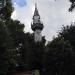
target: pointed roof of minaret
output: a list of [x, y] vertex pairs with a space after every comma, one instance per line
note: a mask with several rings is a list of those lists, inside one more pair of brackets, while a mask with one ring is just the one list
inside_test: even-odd
[[37, 8], [37, 4], [35, 2], [35, 8], [34, 15], [39, 15], [38, 9]]
[[33, 31], [38, 30], [42, 30], [43, 28], [44, 27], [42, 22], [41, 22], [39, 13], [37, 8], [37, 4], [35, 2], [35, 9], [33, 17], [33, 21], [31, 25], [31, 27]]

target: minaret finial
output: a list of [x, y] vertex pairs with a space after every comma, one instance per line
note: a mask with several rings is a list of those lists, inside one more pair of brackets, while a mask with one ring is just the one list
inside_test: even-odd
[[35, 8], [34, 15], [39, 15], [39, 13], [37, 7], [37, 3], [35, 3]]
[[35, 3], [35, 8], [37, 8], [37, 3]]

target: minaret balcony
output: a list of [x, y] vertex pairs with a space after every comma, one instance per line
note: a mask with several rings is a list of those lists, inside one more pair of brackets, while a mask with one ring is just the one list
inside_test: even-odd
[[44, 28], [43, 24], [38, 23], [36, 24], [32, 23], [34, 24], [31, 24], [31, 27], [33, 31], [39, 30], [43, 30], [43, 26]]

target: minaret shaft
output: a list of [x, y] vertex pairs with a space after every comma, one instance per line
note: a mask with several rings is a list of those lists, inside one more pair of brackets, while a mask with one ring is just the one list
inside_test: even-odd
[[42, 41], [42, 36], [41, 31], [42, 33], [43, 27], [44, 27], [42, 22], [41, 22], [39, 13], [37, 7], [36, 3], [35, 5], [35, 9], [33, 19], [33, 23], [32, 21], [31, 27], [34, 32], [34, 38], [35, 42], [39, 42]]
[[42, 38], [41, 30], [38, 30], [34, 31], [34, 38], [35, 42], [39, 42], [43, 39]]

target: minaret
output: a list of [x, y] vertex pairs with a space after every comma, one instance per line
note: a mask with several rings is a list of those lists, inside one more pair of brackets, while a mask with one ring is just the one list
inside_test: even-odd
[[34, 38], [35, 42], [41, 42], [42, 40], [42, 36], [41, 31], [43, 30], [43, 26], [44, 27], [42, 22], [41, 22], [39, 13], [37, 8], [37, 4], [35, 4], [35, 9], [33, 17], [33, 21], [31, 25], [31, 28], [34, 32]]

